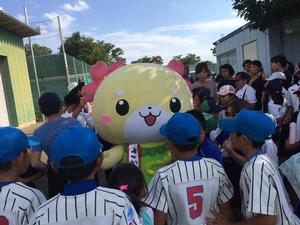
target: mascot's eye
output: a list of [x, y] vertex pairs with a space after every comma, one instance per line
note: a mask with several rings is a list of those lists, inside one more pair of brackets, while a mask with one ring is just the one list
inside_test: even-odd
[[116, 111], [119, 115], [123, 116], [127, 114], [129, 110], [129, 105], [127, 101], [123, 99], [122, 99], [118, 101], [116, 105]]
[[181, 103], [180, 103], [179, 99], [175, 98], [172, 98], [170, 101], [170, 108], [173, 113], [176, 113], [180, 111], [181, 107]]

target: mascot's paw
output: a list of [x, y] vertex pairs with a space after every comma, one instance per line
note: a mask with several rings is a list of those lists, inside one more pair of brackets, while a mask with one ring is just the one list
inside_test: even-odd
[[103, 152], [104, 159], [101, 165], [101, 169], [105, 169], [103, 170], [109, 169], [113, 167], [119, 163], [123, 157], [124, 152], [123, 147], [122, 145], [118, 145], [107, 151]]

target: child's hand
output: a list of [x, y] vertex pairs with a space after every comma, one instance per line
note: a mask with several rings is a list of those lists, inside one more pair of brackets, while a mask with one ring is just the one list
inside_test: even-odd
[[234, 150], [232, 148], [231, 142], [228, 140], [224, 141], [224, 143], [222, 144], [222, 148], [223, 148], [228, 151]]

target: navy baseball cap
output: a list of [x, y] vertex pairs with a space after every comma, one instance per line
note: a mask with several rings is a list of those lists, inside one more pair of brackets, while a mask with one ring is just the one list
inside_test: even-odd
[[7, 126], [5, 127], [0, 127], [0, 163], [3, 164], [12, 162], [14, 160], [19, 157], [21, 153], [25, 151], [27, 149], [40, 144], [39, 140], [35, 138], [31, 137], [27, 137], [25, 133], [19, 129], [16, 128], [11, 126]]
[[[69, 127], [60, 133], [54, 141], [52, 145], [52, 158], [57, 168], [62, 169], [73, 169], [81, 167], [86, 165], [96, 160], [99, 155], [102, 151], [103, 146], [98, 140], [97, 136], [91, 129], [78, 126], [72, 126], [74, 127]], [[80, 159], [80, 162], [65, 165], [62, 161], [68, 157], [76, 157]]]
[[196, 144], [200, 142], [200, 140], [201, 126], [199, 122], [195, 117], [190, 114], [186, 113], [175, 113], [169, 120], [167, 123], [160, 128], [160, 133], [161, 135], [166, 137], [174, 143], [178, 145], [184, 146], [185, 145]]
[[220, 128], [226, 131], [231, 132], [237, 132], [249, 138], [250, 140], [258, 142], [264, 142], [269, 136], [275, 132], [275, 125], [273, 121], [266, 115], [262, 112], [258, 111], [250, 110], [243, 109], [234, 119], [228, 119], [220, 120], [219, 125]]
[[283, 85], [281, 81], [276, 79], [277, 80], [273, 80], [266, 83], [266, 89], [270, 92], [282, 92], [282, 89]]

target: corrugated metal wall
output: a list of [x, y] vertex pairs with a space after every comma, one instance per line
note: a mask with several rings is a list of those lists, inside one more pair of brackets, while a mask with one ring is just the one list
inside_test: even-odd
[[4, 83], [4, 87], [6, 94], [10, 117], [11, 125], [18, 126], [28, 122], [35, 121], [35, 115], [30, 84], [27, 65], [26, 60], [24, 47], [22, 38], [19, 37], [2, 30], [0, 30], [0, 55], [1, 59], [5, 66], [3, 76]]
[[216, 46], [216, 52], [217, 56], [221, 55], [227, 52], [235, 50], [236, 52], [237, 64], [237, 68], [238, 72], [243, 70], [242, 66], [243, 60], [243, 45], [247, 44], [251, 42], [256, 41], [257, 47], [258, 60], [262, 62], [265, 72], [269, 74], [271, 73], [270, 62], [270, 56], [269, 51], [270, 53], [269, 39], [269, 35], [268, 31], [264, 32], [261, 32], [257, 30], [250, 30], [250, 28], [245, 28], [247, 29], [243, 30], [235, 35], [220, 43]]

